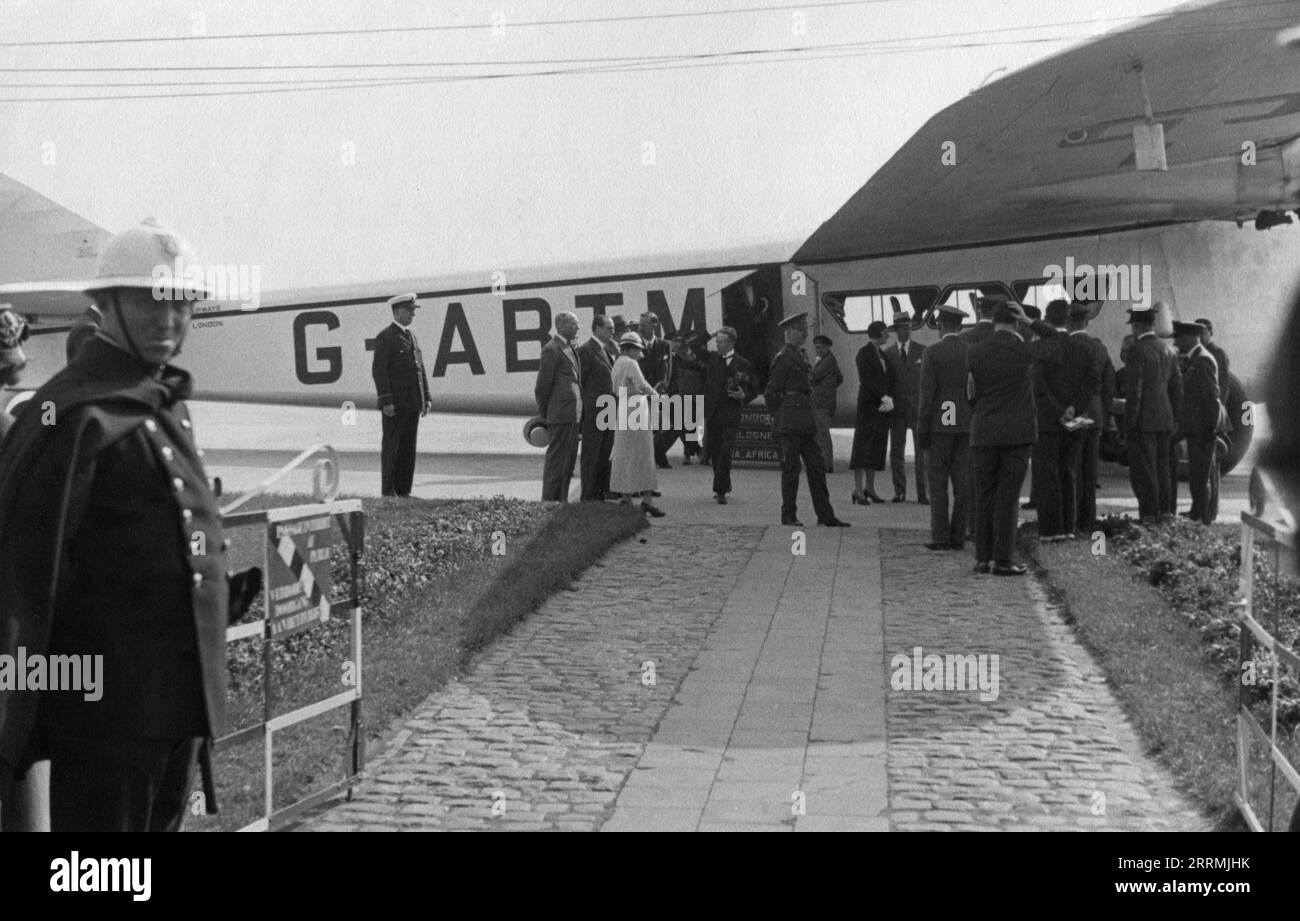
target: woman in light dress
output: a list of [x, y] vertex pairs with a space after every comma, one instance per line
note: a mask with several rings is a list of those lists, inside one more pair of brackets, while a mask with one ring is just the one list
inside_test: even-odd
[[[653, 453], [653, 431], [648, 424], [636, 427], [621, 424], [616, 428], [611, 458], [610, 490], [621, 494], [621, 504], [630, 505], [634, 496], [641, 496], [641, 509], [654, 518], [666, 515], [649, 500], [658, 486]], [[649, 406], [637, 409], [656, 394], [655, 389], [646, 382], [638, 362], [644, 351], [644, 342], [637, 332], [626, 332], [619, 339], [621, 354], [612, 367], [612, 386], [619, 401], [618, 420], [649, 420]]]

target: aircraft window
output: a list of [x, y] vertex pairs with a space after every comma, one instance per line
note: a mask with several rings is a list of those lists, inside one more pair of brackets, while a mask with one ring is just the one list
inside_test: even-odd
[[1034, 306], [1042, 310], [1053, 300], [1062, 299], [1068, 302], [1073, 300], [1064, 284], [1053, 282], [1047, 279], [1017, 281], [1012, 283], [1012, 289], [1015, 299], [1021, 304]]
[[959, 307], [967, 317], [962, 321], [966, 325], [974, 324], [977, 319], [975, 302], [979, 297], [999, 294], [1005, 296], [1009, 295], [1005, 287], [1001, 282], [990, 282], [953, 285], [946, 289], [941, 304]]
[[879, 321], [892, 323], [895, 313], [904, 312], [914, 317], [922, 315], [932, 307], [937, 297], [938, 289], [931, 287], [906, 288], [826, 293], [822, 298], [823, 305], [848, 333], [864, 333], [872, 322]]

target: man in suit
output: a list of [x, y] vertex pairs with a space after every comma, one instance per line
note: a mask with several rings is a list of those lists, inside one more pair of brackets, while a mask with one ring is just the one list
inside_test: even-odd
[[567, 502], [573, 471], [577, 458], [583, 412], [580, 361], [572, 342], [578, 333], [579, 325], [576, 315], [567, 311], [556, 314], [554, 336], [542, 350], [535, 388], [535, 397], [539, 413], [545, 421], [550, 436], [544, 464], [542, 501]]
[[[684, 400], [690, 397], [683, 388], [682, 374], [684, 367], [681, 355], [685, 349], [685, 336], [678, 334], [668, 340], [668, 353], [664, 365], [664, 380], [660, 392], [667, 396], [678, 396]], [[668, 452], [680, 438], [688, 446], [683, 418], [671, 418], [665, 413], [661, 419], [662, 428], [654, 433], [654, 454], [657, 459], [662, 459], [664, 464], [670, 466], [668, 460]]]
[[1076, 528], [1077, 494], [1084, 442], [1083, 431], [1070, 431], [1067, 424], [1084, 415], [1101, 388], [1093, 350], [1083, 340], [1066, 334], [1070, 305], [1064, 300], [1054, 300], [1046, 308], [1046, 321], [1059, 335], [1034, 342], [1036, 359], [1033, 371], [1038, 434], [1032, 453], [1040, 540], [1068, 539], [1074, 536]]
[[[1218, 481], [1218, 466], [1215, 455], [1219, 410], [1218, 369], [1211, 354], [1201, 342], [1202, 327], [1197, 323], [1174, 322], [1174, 340], [1180, 354], [1183, 395], [1176, 431], [1170, 447], [1170, 468], [1176, 470], [1178, 442], [1186, 439], [1192, 504], [1187, 517], [1205, 524], [1213, 524], [1210, 502], [1212, 487]], [[1173, 484], [1175, 506], [1177, 485], [1175, 476]]]
[[771, 364], [765, 395], [766, 406], [773, 415], [773, 428], [781, 444], [782, 476], [782, 525], [804, 527], [797, 517], [797, 498], [801, 459], [807, 471], [807, 479], [819, 525], [833, 527], [848, 527], [846, 523], [837, 518], [830, 503], [823, 462], [816, 444], [816, 426], [811, 403], [811, 368], [800, 349], [807, 338], [806, 314], [801, 313], [785, 319], [779, 324], [786, 343]]
[[413, 481], [419, 420], [431, 410], [429, 383], [418, 342], [410, 328], [416, 311], [421, 306], [412, 292], [390, 298], [388, 302], [394, 321], [375, 336], [372, 366], [372, 375], [378, 394], [378, 404], [382, 414], [381, 473], [381, 493], [385, 496], [409, 497]]
[[1116, 371], [1105, 345], [1099, 338], [1088, 335], [1087, 328], [1092, 312], [1087, 303], [1077, 302], [1069, 306], [1069, 336], [1083, 343], [1091, 350], [1094, 372], [1100, 382], [1097, 393], [1089, 403], [1087, 414], [1096, 424], [1083, 430], [1082, 454], [1078, 482], [1078, 497], [1076, 517], [1076, 526], [1080, 531], [1091, 533], [1096, 523], [1096, 490], [1098, 481], [1101, 437], [1107, 426], [1112, 403], [1116, 393]]
[[[937, 308], [941, 340], [925, 350], [921, 366], [916, 434], [917, 446], [927, 452], [928, 491], [931, 498], [931, 540], [925, 546], [932, 550], [962, 550], [966, 536], [969, 499], [969, 428], [970, 411], [966, 393], [966, 365], [969, 346], [960, 337], [963, 314], [957, 307], [941, 305]], [[951, 516], [949, 512], [949, 487], [951, 483]]]
[[[667, 394], [672, 374], [672, 346], [658, 334], [659, 320], [651, 311], [641, 314], [638, 323], [638, 329], [645, 346], [642, 356], [638, 361], [645, 380], [661, 394]], [[666, 453], [669, 442], [661, 437], [664, 433], [656, 432], [654, 442], [655, 464], [660, 469], [671, 469]]]
[[682, 358], [680, 364], [683, 369], [702, 368], [704, 375], [705, 452], [713, 464], [713, 490], [717, 504], [727, 504], [727, 496], [732, 490], [731, 472], [732, 453], [739, 425], [741, 408], [757, 395], [757, 384], [751, 363], [736, 353], [737, 333], [731, 327], [722, 327], [716, 334], [717, 352], [703, 352], [698, 361]]
[[583, 403], [581, 439], [581, 501], [602, 501], [608, 489], [610, 470], [610, 460], [615, 432], [613, 428], [604, 430], [597, 426], [600, 408], [598, 402], [601, 397], [615, 398], [611, 377], [612, 365], [617, 356], [613, 351], [613, 321], [608, 317], [599, 314], [594, 317], [592, 325], [592, 337], [578, 349], [579, 365]]
[[818, 335], [813, 340], [817, 358], [812, 371], [814, 410], [818, 427], [818, 443], [825, 460], [827, 473], [833, 472], [833, 446], [830, 431], [835, 415], [837, 399], [837, 388], [845, 381], [832, 350], [833, 342], [828, 336]]
[[1017, 331], [1017, 323], [1028, 321], [1018, 303], [1000, 301], [993, 311], [994, 333], [970, 347], [967, 362], [967, 396], [972, 407], [970, 441], [976, 492], [975, 540], [976, 574], [1022, 576], [1027, 569], [1012, 558], [1018, 515], [1019, 494], [1027, 468], [1031, 446], [1038, 440], [1031, 370], [1035, 353]]
[[912, 433], [915, 454], [915, 472], [917, 499], [920, 504], [928, 504], [927, 492], [926, 453], [916, 442], [916, 436], [919, 406], [920, 372], [925, 346], [919, 343], [910, 343], [911, 317], [901, 313], [895, 315], [893, 326], [897, 341], [885, 349], [886, 357], [897, 365], [898, 373], [898, 401], [891, 420], [890, 443], [890, 458], [895, 502], [906, 501], [906, 481], [905, 448], [909, 429]]
[[1181, 410], [1182, 382], [1173, 351], [1157, 337], [1154, 330], [1155, 318], [1162, 305], [1158, 303], [1148, 310], [1129, 309], [1128, 313], [1134, 336], [1134, 342], [1125, 372], [1126, 394], [1125, 425], [1131, 485], [1139, 504], [1139, 520], [1150, 523], [1175, 512], [1173, 485], [1169, 459], [1170, 438]]
[[961, 334], [962, 339], [970, 346], [987, 340], [994, 333], [993, 312], [997, 304], [1007, 302], [1005, 297], [994, 295], [977, 298], [976, 305], [977, 321], [975, 325], [965, 330]]
[[1220, 394], [1220, 401], [1226, 403], [1228, 396], [1230, 381], [1228, 358], [1225, 351], [1218, 344], [1213, 341], [1214, 331], [1212, 322], [1204, 317], [1194, 321], [1201, 327], [1200, 343], [1207, 352], [1214, 358], [1217, 368], [1217, 381]]

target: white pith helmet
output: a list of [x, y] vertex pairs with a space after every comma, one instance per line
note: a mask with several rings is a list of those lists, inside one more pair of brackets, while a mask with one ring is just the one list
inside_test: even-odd
[[[210, 297], [212, 293], [207, 287], [204, 267], [191, 247], [179, 236], [160, 226], [154, 218], [150, 217], [110, 238], [99, 255], [95, 278], [81, 288], [87, 293], [118, 287], [151, 289], [161, 294], [167, 292], [191, 299], [200, 300]], [[179, 259], [180, 274], [176, 274]]]

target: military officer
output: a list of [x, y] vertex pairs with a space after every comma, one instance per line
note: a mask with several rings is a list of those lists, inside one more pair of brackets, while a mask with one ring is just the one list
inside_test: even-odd
[[416, 311], [421, 306], [413, 292], [388, 299], [393, 318], [392, 323], [375, 336], [372, 375], [378, 394], [378, 404], [382, 414], [381, 477], [381, 493], [385, 496], [409, 497], [413, 482], [419, 421], [432, 409], [428, 379], [418, 342], [410, 328]]
[[829, 499], [824, 462], [817, 444], [816, 424], [811, 397], [812, 387], [811, 368], [801, 349], [808, 336], [806, 314], [800, 313], [778, 323], [786, 344], [772, 361], [765, 393], [766, 406], [773, 417], [773, 429], [781, 444], [782, 472], [782, 524], [803, 527], [797, 516], [797, 498], [801, 459], [806, 471], [818, 524], [833, 527], [848, 527], [847, 523], [837, 519]]
[[84, 687], [0, 692], [0, 784], [45, 757], [50, 760], [50, 824], [53, 830], [179, 830], [199, 749], [224, 730], [226, 695], [225, 631], [260, 585], [260, 572], [230, 578], [225, 569], [227, 543], [184, 402], [191, 389], [190, 374], [170, 364], [188, 332], [194, 297], [205, 296], [200, 282], [172, 273], [173, 264], [198, 264], [181, 240], [149, 221], [110, 238], [100, 257], [95, 280], [85, 286], [102, 313], [104, 326], [83, 344], [70, 364], [36, 392], [34, 404], [20, 416], [0, 449], [0, 655], [68, 656], [101, 663], [97, 692]]

